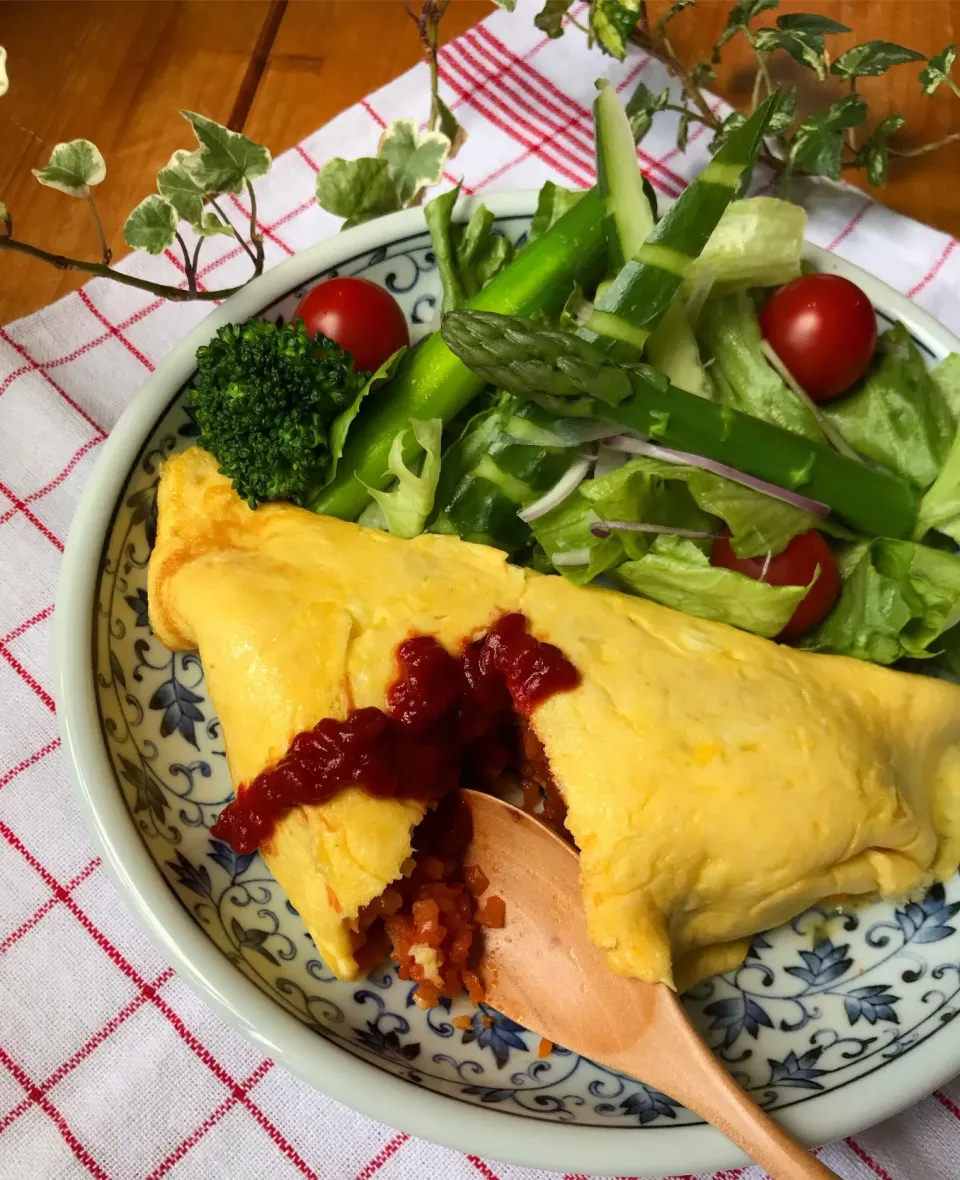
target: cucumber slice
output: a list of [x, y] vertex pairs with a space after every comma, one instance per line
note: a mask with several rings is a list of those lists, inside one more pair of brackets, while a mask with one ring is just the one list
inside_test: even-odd
[[620, 102], [615, 89], [605, 78], [598, 82], [599, 92], [594, 104], [597, 182], [605, 209], [605, 229], [612, 268], [618, 271], [627, 260], [635, 257], [654, 225], [654, 213], [645, 190], [645, 181], [637, 160], [635, 141], [626, 112]]

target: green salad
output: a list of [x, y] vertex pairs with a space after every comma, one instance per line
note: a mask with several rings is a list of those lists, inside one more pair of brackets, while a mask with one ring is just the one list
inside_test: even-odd
[[251, 505], [278, 498], [407, 538], [432, 531], [498, 547], [513, 561], [584, 584], [597, 582], [781, 641], [887, 664], [912, 659], [960, 673], [960, 355], [932, 367], [902, 323], [879, 327], [867, 294], [843, 277], [812, 272], [802, 258], [806, 213], [773, 197], [743, 197], [778, 98], [774, 95], [730, 136], [704, 170], [663, 215], [639, 167], [630, 122], [612, 87], [599, 83], [595, 114], [598, 184], [586, 194], [545, 184], [528, 235], [515, 246], [498, 231], [490, 211], [478, 205], [466, 223], [454, 219], [458, 189], [439, 195], [423, 209], [444, 289], [440, 329], [411, 349], [404, 316], [388, 292], [360, 278], [330, 278], [306, 294], [291, 323], [230, 325], [198, 353], [198, 374], [189, 399], [204, 444]]

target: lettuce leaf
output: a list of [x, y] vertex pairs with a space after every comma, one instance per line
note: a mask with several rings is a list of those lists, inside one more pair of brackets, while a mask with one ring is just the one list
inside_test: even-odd
[[514, 247], [509, 240], [494, 229], [495, 216], [484, 205], [478, 205], [466, 224], [453, 222], [453, 211], [460, 192], [460, 185], [428, 202], [423, 208], [444, 290], [442, 310], [446, 312], [457, 308], [477, 293], [513, 259]]
[[954, 418], [942, 388], [929, 373], [919, 350], [902, 324], [897, 324], [880, 337], [877, 355], [866, 376], [851, 393], [824, 407], [825, 416], [849, 445], [861, 455], [886, 467], [921, 491], [933, 484], [945, 463], [956, 432]]
[[937, 653], [929, 650], [938, 638], [960, 621], [960, 558], [948, 552], [907, 541], [878, 539], [849, 546], [839, 559], [844, 584], [837, 605], [821, 626], [801, 641], [802, 647], [842, 654], [889, 665], [904, 657], [925, 658]]
[[364, 401], [374, 388], [390, 378], [396, 370], [402, 358], [408, 350], [403, 346], [386, 359], [375, 372], [371, 374], [358, 392], [352, 403], [347, 407], [331, 422], [329, 430], [330, 464], [324, 487], [334, 479], [339, 460], [342, 455], [348, 433]]
[[[424, 455], [420, 475], [415, 475], [404, 462], [404, 444], [408, 430], [404, 429], [394, 438], [388, 458], [388, 471], [396, 477], [396, 486], [386, 491], [367, 488], [379, 509], [386, 527], [393, 535], [408, 539], [420, 534], [432, 509], [440, 473], [442, 421], [438, 419], [422, 420], [411, 419], [409, 427]], [[361, 523], [379, 526], [379, 514], [368, 515], [361, 516]]]
[[672, 304], [646, 343], [646, 360], [670, 380], [673, 385], [707, 399], [712, 399], [714, 393], [712, 384], [702, 363], [696, 339], [682, 302]]
[[732, 407], [819, 442], [825, 441], [822, 430], [811, 412], [787, 386], [766, 360], [760, 348], [761, 333], [753, 302], [745, 291], [707, 300], [700, 315], [697, 334], [705, 355], [714, 359], [709, 373], [718, 391], [718, 399]]
[[772, 586], [727, 569], [712, 566], [708, 558], [694, 541], [676, 537], [658, 536], [643, 559], [623, 563], [615, 570], [614, 580], [628, 589], [686, 613], [727, 623], [766, 637], [773, 637], [781, 631], [806, 593], [806, 587]]
[[734, 201], [728, 206], [703, 250], [691, 267], [691, 277], [711, 272], [717, 293], [748, 286], [779, 286], [799, 276], [807, 213], [798, 205], [772, 197], [755, 197]]
[[580, 550], [589, 551], [589, 563], [583, 565], [556, 567], [573, 584], [582, 585], [617, 566], [623, 561], [625, 554], [620, 538], [616, 535], [600, 539], [591, 533], [590, 525], [600, 520], [595, 510], [578, 489], [558, 506], [532, 523], [533, 533], [551, 562], [559, 554]]
[[528, 237], [528, 241], [532, 241], [546, 232], [562, 216], [577, 204], [585, 194], [581, 191], [568, 190], [551, 181], [547, 181], [540, 189], [536, 211], [534, 215]]

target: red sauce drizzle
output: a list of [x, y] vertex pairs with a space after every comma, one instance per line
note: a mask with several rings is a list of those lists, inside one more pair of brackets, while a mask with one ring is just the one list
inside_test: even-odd
[[241, 854], [255, 851], [270, 836], [277, 822], [293, 807], [324, 802], [340, 790], [356, 784], [374, 796], [413, 798], [432, 803], [456, 787], [475, 785], [501, 774], [513, 758], [517, 743], [515, 711], [526, 715], [555, 693], [572, 689], [579, 683], [579, 673], [559, 649], [528, 634], [522, 613], [503, 615], [482, 640], [468, 644], [458, 660], [431, 636], [414, 636], [397, 647], [398, 680], [387, 691], [387, 712], [371, 707], [353, 710], [344, 721], [322, 719], [313, 729], [297, 735], [283, 759], [257, 776], [223, 811], [211, 832]]

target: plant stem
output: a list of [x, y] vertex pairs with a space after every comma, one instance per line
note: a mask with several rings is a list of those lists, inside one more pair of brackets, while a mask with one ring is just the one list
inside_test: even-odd
[[[855, 153], [857, 150], [856, 129], [852, 127], [847, 130], [847, 143], [851, 151]], [[849, 82], [850, 91], [851, 95], [856, 94], [857, 80], [855, 75], [851, 75]]]
[[189, 291], [179, 287], [156, 283], [118, 271], [103, 263], [74, 259], [52, 253], [34, 245], [14, 239], [9, 236], [0, 236], [0, 250], [9, 250], [29, 256], [52, 265], [61, 270], [74, 270], [105, 278], [178, 302], [197, 300], [212, 301], [224, 299], [240, 290], [241, 286], [209, 291]]
[[246, 181], [246, 186], [250, 204], [250, 238], [255, 250], [255, 268], [253, 277], [257, 277], [262, 273], [264, 265], [264, 248], [263, 237], [257, 226], [257, 205], [255, 193], [250, 181]]
[[192, 266], [191, 257], [185, 242], [180, 233], [176, 232], [176, 237], [181, 249], [184, 261], [184, 268], [188, 284], [188, 288], [191, 294], [196, 292], [196, 277], [195, 272]]
[[112, 259], [112, 252], [109, 247], [106, 240], [102, 224], [92, 191], [88, 193], [88, 202], [98, 234], [101, 247], [102, 259], [104, 265], [109, 265]]
[[714, 130], [719, 129], [721, 122], [713, 113], [700, 90], [693, 81], [688, 70], [679, 61], [668, 38], [664, 37], [660, 43], [652, 34], [646, 33], [639, 43], [648, 52], [659, 59], [667, 66], [668, 72], [679, 80], [686, 94], [700, 113], [701, 121]]
[[[763, 97], [767, 97], [773, 93], [774, 89], [767, 67], [766, 55], [758, 50], [753, 35], [749, 29], [745, 27], [744, 32], [757, 60], [758, 70], [757, 78], [761, 80], [766, 92]], [[755, 103], [759, 100], [759, 84], [755, 79], [754, 92], [756, 96]]]
[[192, 260], [192, 270], [195, 277], [198, 275], [198, 264], [200, 251], [205, 238], [199, 235], [195, 248]]
[[941, 139], [909, 149], [901, 149], [889, 148], [890, 155], [902, 158], [913, 158], [924, 155], [955, 142], [960, 142], [960, 132], [955, 132]]
[[215, 199], [210, 198], [209, 202], [212, 207], [217, 213], [225, 224], [229, 226], [235, 238], [247, 254], [253, 264], [256, 266], [257, 260], [253, 251], [245, 240], [218, 204]]

